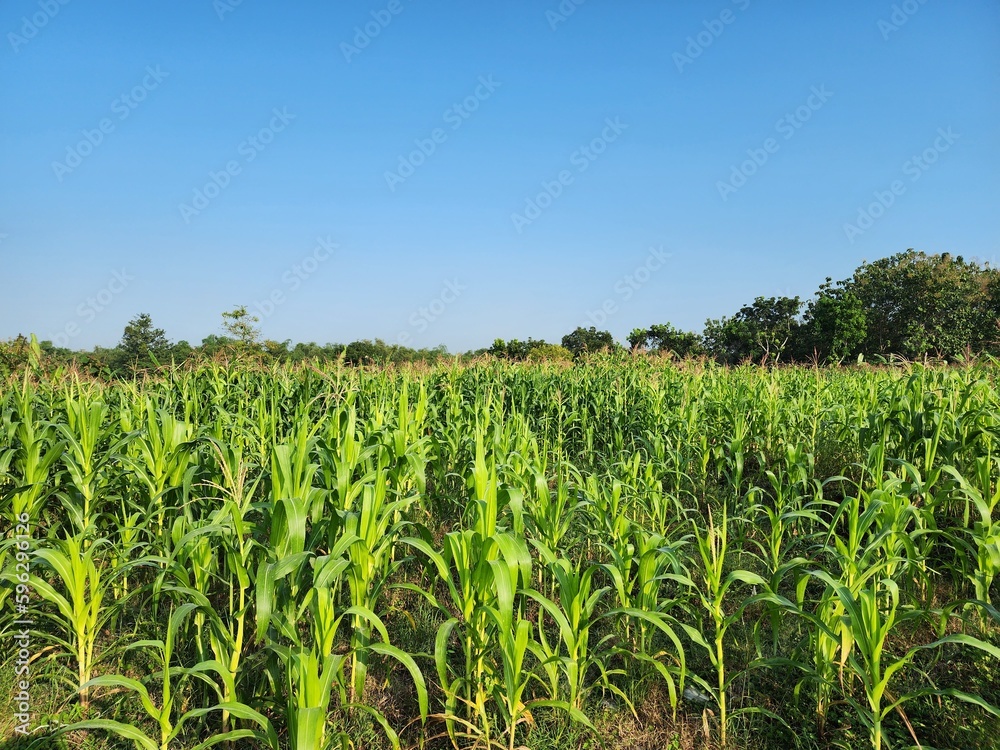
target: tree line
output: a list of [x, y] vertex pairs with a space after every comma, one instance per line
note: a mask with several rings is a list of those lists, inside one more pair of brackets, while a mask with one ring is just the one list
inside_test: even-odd
[[[955, 360], [983, 353], [1000, 355], [1000, 272], [989, 265], [947, 253], [929, 254], [911, 250], [859, 266], [850, 278], [835, 282], [828, 277], [808, 302], [797, 296], [758, 297], [731, 316], [708, 320], [701, 333], [682, 331], [668, 322], [635, 329], [626, 337], [630, 351], [668, 353], [679, 358], [703, 356], [725, 364], [793, 362], [833, 363], [894, 358]], [[561, 348], [575, 358], [587, 352], [618, 347], [610, 332], [579, 328], [562, 339]], [[548, 350], [546, 342], [529, 339], [525, 342], [496, 340], [489, 353], [521, 361]]]
[[[321, 345], [314, 342], [293, 344], [290, 340], [280, 342], [262, 338], [257, 318], [243, 306], [222, 313], [222, 334], [209, 334], [197, 346], [185, 341], [170, 342], [164, 330], [155, 326], [149, 313], [139, 313], [125, 327], [120, 342], [113, 348], [99, 346], [90, 351], [76, 351], [56, 346], [46, 339], [38, 343], [39, 355], [55, 366], [72, 366], [92, 375], [133, 376], [165, 366], [216, 360], [239, 360], [251, 362], [318, 362], [340, 361], [348, 365], [424, 363], [431, 364], [450, 356], [445, 346], [417, 349], [386, 343], [380, 339], [355, 341], [348, 344], [329, 343]], [[0, 375], [11, 372], [30, 358], [30, 341], [22, 335], [8, 342], [0, 342]]]
[[927, 254], [911, 250], [859, 266], [850, 278], [834, 283], [829, 277], [807, 303], [797, 297], [759, 297], [731, 317], [708, 321], [699, 341], [706, 354], [729, 364], [744, 361], [801, 361], [842, 362], [862, 357], [868, 359], [899, 357], [910, 359], [932, 358], [951, 360], [983, 353], [1000, 354], [1000, 272], [988, 265], [946, 253]]
[[[835, 282], [829, 277], [807, 302], [797, 296], [758, 297], [729, 317], [708, 320], [700, 333], [683, 331], [666, 322], [632, 330], [624, 346], [608, 331], [579, 327], [556, 344], [537, 339], [494, 340], [492, 346], [458, 355], [466, 359], [484, 355], [515, 361], [571, 361], [601, 351], [668, 354], [677, 358], [706, 357], [724, 364], [798, 362], [833, 363], [894, 357], [954, 360], [983, 353], [1000, 355], [1000, 271], [987, 264], [946, 253], [930, 254], [911, 250], [859, 266], [850, 278]], [[185, 341], [170, 342], [163, 330], [154, 326], [149, 314], [139, 314], [128, 323], [117, 346], [78, 353], [44, 341], [39, 345], [44, 356], [55, 364], [72, 365], [95, 374], [133, 375], [167, 364], [222, 357], [277, 361], [338, 361], [352, 365], [376, 364], [433, 363], [452, 357], [445, 347], [415, 349], [379, 340], [360, 340], [345, 344], [290, 343], [262, 339], [257, 319], [243, 306], [223, 314], [222, 335], [209, 335], [196, 347]], [[28, 341], [22, 336], [0, 345], [0, 374], [11, 371], [27, 357]]]

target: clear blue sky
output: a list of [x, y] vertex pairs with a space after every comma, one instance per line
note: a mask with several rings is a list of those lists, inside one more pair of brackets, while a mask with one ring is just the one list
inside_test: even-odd
[[[993, 0], [908, 0], [893, 18], [893, 2], [787, 3], [739, 0], [656, 2], [649, 0], [450, 2], [427, 0], [281, 3], [269, 0], [182, 0], [166, 3], [4, 0], [0, 13], [0, 339], [29, 332], [79, 348], [116, 344], [126, 321], [143, 310], [175, 341], [220, 333], [221, 312], [242, 303], [254, 310], [275, 291], [280, 302], [261, 322], [265, 337], [336, 343], [367, 337], [461, 350], [487, 346], [495, 337], [557, 340], [610, 301], [606, 327], [622, 340], [633, 327], [668, 321], [691, 331], [761, 295], [811, 295], [827, 275], [844, 278], [860, 263], [910, 248], [997, 260], [1000, 219], [1000, 4]], [[848, 229], [879, 192], [893, 204], [859, 234]], [[544, 190], [560, 193], [537, 215], [525, 205]], [[206, 188], [214, 171], [225, 189]], [[329, 253], [316, 238], [338, 243]]]

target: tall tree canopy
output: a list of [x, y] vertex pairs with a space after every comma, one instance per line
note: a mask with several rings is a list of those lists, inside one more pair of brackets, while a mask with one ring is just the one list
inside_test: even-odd
[[745, 360], [758, 361], [779, 361], [787, 350], [794, 351], [800, 326], [798, 318], [802, 303], [799, 297], [757, 297], [752, 305], [744, 306], [733, 317], [707, 321], [703, 336], [705, 348], [709, 354], [726, 363], [736, 364]]
[[992, 348], [996, 344], [997, 271], [946, 253], [932, 255], [909, 251], [860, 266], [852, 278], [841, 286], [860, 300], [866, 319], [866, 334], [862, 347], [865, 352], [884, 355], [897, 354], [912, 358], [928, 355], [952, 358], [967, 351]]
[[155, 366], [159, 362], [169, 357], [171, 345], [167, 340], [164, 329], [154, 327], [150, 315], [146, 313], [139, 313], [125, 327], [122, 338], [117, 348], [119, 356], [125, 366], [133, 371], [148, 369]]
[[561, 343], [563, 347], [570, 351], [576, 358], [586, 353], [592, 353], [607, 349], [615, 348], [615, 342], [611, 333], [607, 331], [599, 331], [592, 326], [588, 329], [579, 327], [569, 334], [563, 336]]

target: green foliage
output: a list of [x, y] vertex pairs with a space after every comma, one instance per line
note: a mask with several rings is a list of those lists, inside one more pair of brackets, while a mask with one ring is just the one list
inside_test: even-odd
[[[17, 632], [22, 614], [30, 624], [32, 689], [39, 747], [93, 747], [114, 738], [151, 750], [213, 745], [282, 748], [371, 747], [672, 746], [751, 747], [886, 747], [997, 747], [1000, 553], [997, 366], [865, 368], [676, 367], [657, 358], [588, 356], [571, 368], [491, 360], [424, 368], [283, 365], [260, 356], [163, 367], [138, 380], [91, 381], [77, 372], [27, 371], [0, 392], [0, 502], [13, 534], [0, 545], [0, 630]], [[0, 686], [15, 695], [13, 651]], [[41, 669], [51, 674], [50, 694], [41, 692]]]
[[260, 339], [259, 318], [249, 313], [245, 306], [239, 306], [230, 311], [222, 313], [224, 330], [229, 337], [234, 340], [241, 351], [250, 352], [258, 348]]
[[632, 350], [634, 351], [645, 347], [647, 343], [649, 329], [635, 328], [630, 332], [626, 338]]
[[122, 368], [134, 373], [168, 363], [172, 347], [166, 338], [165, 330], [153, 327], [150, 315], [142, 313], [133, 318], [126, 326], [117, 350]]
[[752, 305], [744, 306], [733, 317], [707, 321], [703, 335], [705, 348], [709, 354], [728, 364], [737, 364], [746, 360], [761, 363], [779, 361], [786, 352], [793, 348], [800, 329], [798, 318], [803, 302], [797, 297], [757, 297]]
[[607, 331], [599, 331], [592, 325], [589, 329], [579, 327], [562, 338], [562, 346], [573, 354], [574, 358], [578, 358], [585, 354], [614, 350], [616, 344], [611, 333]]
[[499, 338], [495, 340], [492, 345], [486, 352], [492, 356], [514, 361], [524, 361], [528, 359], [532, 351], [537, 348], [551, 346], [542, 340], [536, 340], [529, 337], [526, 341], [522, 341], [515, 339], [508, 341]]
[[210, 334], [203, 339], [199, 347], [199, 351], [206, 357], [212, 357], [226, 351], [236, 345], [236, 340], [227, 336], [218, 336], [214, 334]]
[[28, 366], [30, 348], [28, 339], [22, 334], [9, 341], [0, 341], [0, 378], [3, 378]]
[[[910, 250], [870, 263], [863, 263], [849, 279], [834, 283], [829, 277], [805, 304], [797, 297], [759, 297], [731, 316], [707, 321], [702, 334], [682, 331], [668, 323], [633, 329], [626, 338], [633, 351], [645, 350], [682, 359], [706, 355], [723, 364], [797, 362], [843, 363], [858, 359], [935, 358], [951, 361], [983, 353], [1000, 355], [1000, 270], [945, 253], [933, 255]], [[259, 320], [243, 305], [223, 314], [224, 335], [209, 335], [195, 348], [185, 341], [170, 345], [162, 329], [154, 328], [148, 314], [139, 314], [128, 323], [118, 348], [76, 352], [41, 341], [42, 365], [46, 371], [69, 366], [88, 376], [135, 376], [161, 365], [235, 356], [266, 361], [319, 364], [340, 362], [349, 365], [437, 364], [450, 358], [445, 346], [417, 349], [364, 338], [346, 344], [261, 340]], [[564, 360], [566, 350], [577, 360], [587, 354], [621, 351], [610, 332], [580, 327], [563, 337], [561, 347], [534, 339], [496, 339], [490, 347], [461, 355], [464, 362], [483, 354], [514, 362]], [[0, 377], [21, 371], [28, 366], [25, 338], [0, 343]]]
[[[330, 345], [321, 348], [312, 345], [308, 356], [323, 361], [339, 360], [342, 356], [344, 363], [352, 365], [382, 365], [412, 363], [422, 363], [431, 364], [447, 358], [447, 350], [443, 345], [433, 349], [424, 349], [416, 350], [399, 345], [390, 345], [380, 339], [356, 341], [346, 345]], [[291, 359], [295, 362], [298, 357], [306, 355], [306, 351], [297, 347], [292, 353]]]
[[678, 358], [685, 358], [698, 355], [703, 352], [700, 335], [694, 333], [681, 331], [668, 323], [666, 324], [655, 324], [646, 329], [634, 329], [629, 335], [627, 339], [633, 350], [647, 349], [660, 353], [669, 353]]
[[553, 344], [540, 344], [530, 349], [526, 360], [533, 362], [541, 362], [545, 361], [560, 362], [571, 362], [573, 359], [573, 354], [567, 349], [561, 346]]
[[195, 355], [195, 350], [187, 340], [180, 340], [171, 346], [168, 355], [170, 361], [177, 364], [183, 363]]
[[946, 253], [930, 255], [909, 250], [903, 253], [860, 266], [846, 286], [861, 301], [867, 322], [867, 335], [863, 346], [866, 353], [884, 355], [897, 354], [912, 358], [928, 355], [949, 358], [964, 354], [966, 350], [995, 350], [997, 313], [996, 296], [998, 272]]
[[854, 291], [844, 281], [834, 286], [830, 277], [821, 285], [815, 298], [808, 303], [802, 329], [802, 345], [798, 353], [803, 360], [815, 355], [820, 361], [841, 361], [859, 353], [867, 337], [867, 317], [864, 304]]
[[388, 360], [389, 350], [383, 341], [379, 340], [373, 342], [369, 340], [351, 342], [344, 349], [344, 359], [348, 364], [357, 365], [371, 365], [386, 364]]

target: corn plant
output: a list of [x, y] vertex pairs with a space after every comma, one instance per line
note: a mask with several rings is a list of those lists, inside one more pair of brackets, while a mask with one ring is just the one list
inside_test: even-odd
[[37, 398], [35, 390], [28, 382], [26, 377], [22, 387], [12, 393], [13, 404], [16, 420], [9, 431], [13, 438], [13, 445], [2, 451], [4, 455], [0, 460], [0, 464], [9, 467], [14, 485], [3, 502], [9, 499], [11, 517], [20, 518], [25, 515], [33, 521], [39, 517], [45, 500], [53, 490], [49, 478], [52, 469], [63, 453], [64, 445], [58, 438], [59, 433], [54, 425], [36, 416]]
[[[377, 611], [382, 594], [393, 571], [399, 567], [401, 560], [393, 561], [394, 546], [407, 525], [406, 521], [395, 521], [399, 514], [414, 502], [414, 497], [406, 497], [390, 502], [386, 498], [386, 481], [376, 479], [373, 485], [365, 486], [355, 511], [344, 513], [340, 522], [344, 534], [354, 540], [346, 549], [350, 565], [346, 570], [346, 575], [351, 604], [359, 610]], [[358, 700], [363, 694], [368, 665], [368, 649], [371, 639], [369, 620], [359, 615], [353, 618], [351, 638], [353, 656], [352, 669], [352, 700]]]
[[769, 713], [758, 707], [730, 713], [727, 700], [728, 690], [733, 678], [726, 672], [726, 636], [730, 627], [739, 621], [744, 610], [754, 601], [753, 596], [733, 606], [726, 607], [727, 594], [735, 583], [741, 583], [752, 586], [767, 587], [767, 582], [759, 574], [740, 569], [727, 571], [728, 536], [730, 523], [727, 510], [723, 507], [721, 524], [716, 524], [710, 510], [705, 530], [701, 529], [696, 522], [691, 522], [698, 555], [697, 579], [689, 575], [672, 577], [692, 590], [707, 616], [711, 632], [706, 628], [684, 627], [691, 640], [705, 651], [716, 673], [714, 685], [692, 676], [701, 685], [711, 691], [719, 710], [720, 743], [725, 747], [728, 740], [728, 724], [731, 716], [749, 711]]
[[[590, 565], [584, 568], [563, 558], [556, 558], [547, 566], [557, 584], [558, 597], [554, 602], [531, 588], [523, 593], [539, 604], [537, 638], [528, 645], [535, 652], [548, 680], [548, 690], [553, 699], [564, 694], [566, 704], [576, 711], [583, 711], [586, 698], [595, 688], [613, 693], [636, 713], [629, 697], [614, 681], [629, 674], [623, 667], [612, 667], [613, 660], [628, 661], [637, 660], [652, 664], [666, 679], [673, 707], [676, 711], [678, 693], [683, 691], [686, 672], [684, 652], [680, 640], [671, 625], [671, 620], [656, 608], [642, 609], [631, 607], [607, 608], [602, 606], [605, 595], [613, 589], [608, 586], [594, 588], [594, 576], [607, 569], [600, 565]], [[665, 634], [673, 644], [677, 668], [663, 663], [663, 654], [623, 647], [618, 644], [613, 630], [594, 643], [590, 642], [592, 630], [606, 620], [616, 621], [623, 618], [639, 621]], [[547, 619], [556, 625], [557, 639], [548, 635]]]
[[967, 551], [968, 558], [975, 562], [969, 577], [973, 585], [975, 598], [983, 602], [991, 602], [990, 589], [1000, 570], [1000, 486], [992, 477], [991, 463], [988, 458], [979, 458], [973, 466], [977, 487], [951, 467], [944, 468], [954, 478], [961, 493], [975, 510], [978, 518], [954, 535], [957, 544]]
[[55, 606], [57, 613], [49, 616], [59, 627], [60, 633], [49, 636], [71, 655], [76, 664], [78, 689], [82, 709], [85, 714], [89, 706], [89, 682], [98, 657], [96, 651], [98, 638], [113, 614], [112, 597], [114, 572], [106, 572], [98, 555], [105, 545], [99, 541], [85, 548], [80, 538], [69, 536], [54, 546], [36, 550], [35, 556], [54, 576], [55, 585], [37, 575], [32, 577], [32, 585], [42, 599]]
[[[953, 643], [973, 647], [1000, 660], [1000, 648], [969, 635], [957, 634], [945, 636], [931, 643], [910, 648], [903, 656], [893, 658], [887, 644], [889, 634], [908, 620], [923, 617], [919, 610], [901, 610], [899, 586], [889, 578], [875, 580], [854, 592], [822, 571], [812, 573], [834, 591], [844, 610], [842, 620], [844, 628], [840, 636], [844, 653], [842, 659], [861, 682], [865, 702], [861, 702], [848, 692], [844, 697], [868, 728], [873, 749], [881, 750], [884, 743], [884, 721], [891, 712], [901, 710], [905, 703], [919, 696], [949, 696], [979, 706], [995, 716], [1000, 717], [1000, 711], [979, 697], [957, 689], [925, 687], [895, 697], [888, 691], [892, 678], [909, 665], [919, 652]], [[825, 623], [815, 620], [816, 626], [826, 629]], [[835, 633], [828, 631], [828, 635], [835, 637]]]
[[195, 427], [180, 420], [164, 409], [156, 409], [152, 400], [147, 397], [139, 414], [135, 416], [123, 411], [122, 418], [127, 429], [140, 426], [136, 438], [128, 442], [128, 450], [122, 459], [132, 470], [136, 482], [144, 488], [149, 505], [149, 513], [155, 521], [156, 534], [162, 534], [168, 523], [167, 513], [170, 508], [169, 500], [180, 501], [195, 474], [195, 467], [191, 465], [191, 454], [194, 449]]
[[[698, 719], [679, 711], [682, 700], [698, 707], [708, 741], [737, 747], [750, 741], [737, 717], [781, 705], [779, 723], [802, 723], [815, 710], [820, 745], [841, 745], [860, 721], [874, 745], [897, 735], [915, 699], [923, 712], [911, 734], [952, 746], [958, 723], [936, 699], [956, 696], [989, 712], [988, 697], [948, 692], [954, 676], [987, 685], [998, 643], [995, 601], [1000, 560], [997, 526], [1000, 414], [995, 361], [943, 367], [899, 363], [852, 368], [751, 367], [590, 354], [570, 365], [478, 361], [437, 366], [347, 367], [344, 362], [263, 363], [244, 356], [163, 368], [141, 379], [107, 382], [71, 369], [47, 371], [36, 347], [28, 364], [0, 384], [0, 506], [14, 537], [0, 542], [0, 629], [15, 622], [10, 598], [29, 608], [40, 641], [75, 673], [52, 689], [53, 706], [83, 703], [82, 729], [154, 748], [216, 744], [317, 748], [371, 744], [352, 726], [357, 718], [391, 744], [502, 747], [559, 742], [567, 715], [575, 724], [573, 744], [612, 744], [606, 728], [648, 719], [650, 737], [692, 731]], [[991, 723], [969, 721], [965, 745], [989, 745]], [[130, 650], [119, 649], [119, 622], [149, 638]], [[637, 700], [647, 688], [673, 710], [656, 713]], [[746, 679], [765, 666], [795, 679]], [[159, 664], [147, 678], [127, 682], [151, 657]], [[399, 649], [405, 639], [429, 644]]]
[[[348, 568], [348, 562], [338, 554], [314, 559], [311, 584], [291, 608], [281, 611], [272, 605], [276, 583], [285, 575], [297, 575], [296, 567], [305, 567], [308, 556], [303, 554], [264, 569], [258, 576], [258, 640], [268, 634], [271, 618], [279, 621], [278, 632], [282, 637], [269, 637], [267, 647], [278, 659], [270, 665], [271, 672], [285, 675], [272, 681], [284, 687], [284, 713], [292, 750], [301, 750], [326, 747], [328, 733], [327, 718], [335, 694], [342, 705], [368, 714], [380, 724], [394, 747], [399, 748], [398, 736], [379, 711], [372, 707], [348, 700], [348, 680], [345, 668], [350, 659], [350, 653], [335, 653], [337, 635], [344, 618], [361, 618], [382, 637], [382, 643], [367, 643], [365, 648], [377, 654], [393, 658], [409, 671], [417, 691], [422, 718], [427, 716], [428, 702], [425, 683], [418, 666], [411, 656], [389, 644], [388, 632], [376, 614], [360, 606], [353, 606], [337, 612], [332, 585]], [[297, 623], [307, 614], [310, 625], [310, 638], [304, 639]], [[291, 641], [286, 646], [281, 640]]]
[[109, 493], [104, 475], [107, 464], [117, 456], [117, 445], [104, 447], [103, 443], [110, 441], [112, 430], [106, 423], [109, 412], [108, 406], [85, 390], [75, 399], [68, 393], [65, 402], [67, 421], [57, 425], [65, 449], [60, 457], [70, 479], [72, 491], [68, 493], [60, 493], [64, 509], [79, 534], [88, 535], [94, 525], [99, 499], [107, 500]]
[[210, 738], [196, 745], [195, 750], [241, 739], [254, 738], [275, 750], [279, 748], [277, 735], [267, 718], [256, 711], [240, 703], [220, 703], [216, 705], [182, 712], [175, 702], [180, 687], [191, 678], [203, 679], [214, 685], [213, 674], [226, 680], [226, 673], [217, 662], [205, 661], [188, 668], [173, 665], [175, 642], [185, 617], [197, 608], [194, 604], [188, 603], [175, 608], [168, 618], [164, 640], [142, 640], [129, 645], [129, 649], [142, 649], [154, 655], [161, 670], [151, 676], [155, 682], [160, 705], [155, 704], [149, 689], [140, 681], [120, 675], [103, 675], [92, 679], [81, 686], [81, 691], [104, 687], [132, 693], [138, 698], [146, 714], [158, 727], [158, 734], [151, 737], [133, 724], [107, 719], [93, 719], [77, 722], [61, 729], [59, 733], [87, 730], [97, 730], [110, 733], [132, 742], [144, 750], [171, 750], [182, 747], [181, 738], [187, 724], [196, 720], [202, 720], [214, 711], [225, 711], [230, 715], [255, 724], [257, 728], [236, 729], [212, 734]]

